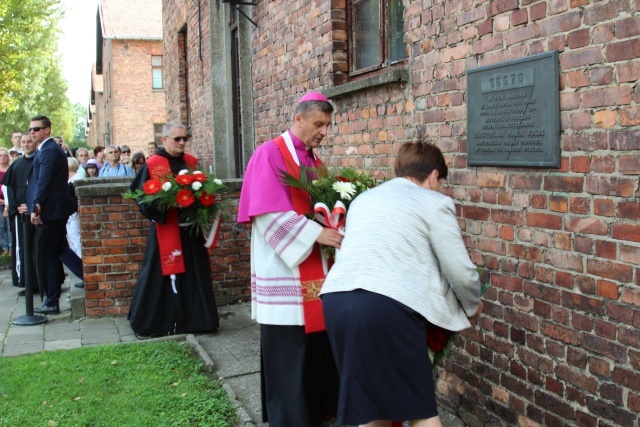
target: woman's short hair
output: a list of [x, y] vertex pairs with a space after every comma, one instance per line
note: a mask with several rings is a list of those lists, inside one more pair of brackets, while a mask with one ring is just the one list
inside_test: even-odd
[[145, 157], [144, 152], [140, 150], [136, 150], [133, 154], [130, 159], [130, 164], [129, 166], [133, 167], [137, 167], [140, 159], [142, 159], [142, 163], [143, 165], [146, 161]]
[[79, 168], [79, 163], [76, 159], [72, 157], [68, 157], [67, 159], [68, 165], [68, 170], [73, 172], [77, 172]]
[[430, 175], [433, 170], [437, 170], [439, 173], [438, 179], [447, 179], [448, 168], [445, 162], [444, 157], [440, 149], [436, 145], [420, 141], [407, 143], [401, 145], [396, 158], [394, 170], [397, 177], [410, 177], [422, 182]]

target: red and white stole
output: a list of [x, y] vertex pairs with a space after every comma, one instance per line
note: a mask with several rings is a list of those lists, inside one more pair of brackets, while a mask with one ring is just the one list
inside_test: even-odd
[[[167, 211], [165, 224], [156, 223], [156, 230], [159, 246], [161, 262], [162, 274], [171, 277], [174, 292], [177, 293], [175, 286], [175, 275], [185, 273], [185, 267], [180, 234], [178, 210], [174, 208]], [[153, 155], [146, 162], [151, 178], [163, 181], [172, 173], [168, 159], [159, 155]], [[198, 162], [196, 158], [188, 154], [184, 154], [184, 160], [188, 168], [192, 170], [196, 168]]]
[[[318, 297], [325, 279], [325, 275], [319, 243], [315, 243], [311, 253], [299, 266], [303, 303], [303, 311], [305, 323], [305, 332], [309, 334], [326, 330], [322, 308], [322, 302]], [[286, 133], [278, 137], [274, 141], [284, 159], [288, 173], [298, 179], [300, 178], [300, 166], [293, 144], [289, 135]], [[296, 213], [301, 215], [314, 214], [309, 194], [301, 189], [290, 187], [293, 207]], [[322, 164], [321, 160], [316, 158], [317, 166]]]

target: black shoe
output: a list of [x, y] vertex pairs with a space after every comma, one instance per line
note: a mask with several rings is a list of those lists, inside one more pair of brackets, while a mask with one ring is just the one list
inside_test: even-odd
[[79, 288], [84, 288], [84, 282], [77, 282], [79, 283], [76, 283], [75, 282], [74, 287]]
[[59, 306], [50, 306], [44, 305], [41, 307], [34, 308], [34, 313], [43, 314], [59, 314], [60, 312]]

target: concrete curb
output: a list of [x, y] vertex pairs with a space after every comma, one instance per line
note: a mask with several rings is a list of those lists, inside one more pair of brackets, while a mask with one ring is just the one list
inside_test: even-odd
[[202, 360], [204, 365], [207, 372], [213, 372], [215, 365], [213, 361], [209, 355], [202, 346], [197, 340], [193, 334], [186, 334], [186, 342], [197, 352], [199, 356]]
[[255, 427], [256, 425], [253, 421], [246, 409], [242, 403], [238, 398], [231, 386], [221, 381], [222, 385], [233, 404], [236, 410], [238, 421], [234, 424], [239, 427]]
[[[242, 403], [238, 398], [232, 387], [219, 378], [221, 384], [235, 408], [238, 419], [238, 423], [234, 424], [238, 427], [254, 427], [255, 425], [246, 409]], [[196, 352], [203, 362], [206, 371], [211, 373], [214, 372], [215, 364], [214, 362], [204, 348], [193, 334], [186, 334], [186, 341]]]

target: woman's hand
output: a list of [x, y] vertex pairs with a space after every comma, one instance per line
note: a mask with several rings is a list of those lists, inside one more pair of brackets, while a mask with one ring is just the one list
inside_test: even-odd
[[482, 301], [480, 301], [478, 308], [476, 312], [473, 316], [469, 317], [468, 318], [471, 324], [475, 325], [477, 322], [479, 317], [483, 310], [483, 306], [484, 306]]
[[316, 241], [322, 245], [331, 246], [335, 248], [340, 249], [341, 244], [343, 237], [338, 230], [326, 227], [325, 226]]

